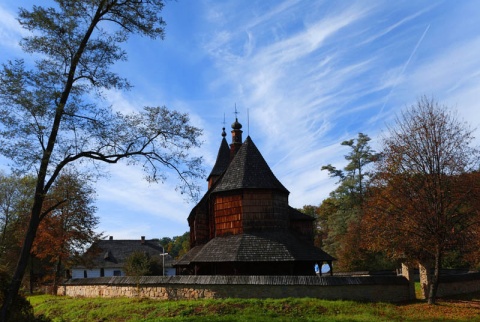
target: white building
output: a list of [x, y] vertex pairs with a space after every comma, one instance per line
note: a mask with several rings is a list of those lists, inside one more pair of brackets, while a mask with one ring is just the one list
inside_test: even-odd
[[163, 247], [157, 239], [146, 240], [143, 235], [140, 240], [114, 240], [112, 236], [107, 240], [100, 240], [94, 243], [85, 254], [82, 263], [73, 267], [71, 272], [72, 278], [88, 278], [99, 277], [126, 276], [124, 266], [127, 258], [135, 252], [141, 252], [146, 254], [151, 258], [157, 261], [162, 265], [164, 264], [164, 276], [170, 276], [175, 275], [175, 270], [172, 266], [173, 260], [171, 256], [165, 253]]

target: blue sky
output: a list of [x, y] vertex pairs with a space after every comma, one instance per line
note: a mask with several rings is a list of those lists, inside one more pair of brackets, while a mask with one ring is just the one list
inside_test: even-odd
[[[130, 60], [116, 65], [115, 70], [130, 79], [135, 88], [128, 92], [108, 92], [108, 101], [119, 111], [134, 111], [146, 105], [164, 105], [190, 114], [192, 123], [204, 130], [202, 151], [196, 151], [204, 157], [206, 173], [213, 166], [221, 139], [221, 131], [225, 114], [228, 134], [237, 107], [239, 120], [244, 126], [244, 138], [249, 134], [278, 178], [290, 192], [289, 203], [296, 208], [309, 204], [318, 205], [335, 187], [335, 180], [320, 170], [322, 165], [331, 164], [342, 168], [347, 150], [339, 145], [343, 140], [355, 138], [360, 131], [372, 137], [372, 146], [378, 149], [379, 138], [400, 111], [423, 95], [432, 96], [458, 112], [458, 116], [475, 129], [480, 123], [480, 1], [300, 1], [260, 0], [240, 1], [177, 0], [167, 2], [162, 15], [167, 23], [165, 40], [153, 40], [133, 37], [126, 48]], [[110, 175], [96, 184], [98, 215], [101, 222], [98, 230], [117, 239], [151, 238], [180, 235], [189, 230], [186, 219], [194, 203], [187, 203], [174, 189], [175, 177], [161, 185], [146, 184], [140, 169], [121, 164], [107, 167]], [[0, 62], [23, 56], [17, 41], [25, 34], [15, 21], [19, 1], [3, 0], [0, 4]], [[27, 8], [32, 1], [22, 1]], [[206, 188], [206, 181], [199, 184]]]

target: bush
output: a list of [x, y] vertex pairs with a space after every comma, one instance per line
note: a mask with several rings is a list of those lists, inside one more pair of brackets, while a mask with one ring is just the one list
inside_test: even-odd
[[138, 251], [132, 253], [126, 260], [124, 268], [127, 276], [147, 276], [162, 275], [162, 267], [160, 263], [156, 260], [151, 258], [148, 253]]
[[[29, 302], [23, 296], [19, 294], [10, 309], [8, 321], [23, 322], [28, 322], [35, 321], [34, 313], [33, 312], [33, 308]], [[5, 267], [0, 267], [0, 304], [3, 305], [11, 279], [10, 275]]]

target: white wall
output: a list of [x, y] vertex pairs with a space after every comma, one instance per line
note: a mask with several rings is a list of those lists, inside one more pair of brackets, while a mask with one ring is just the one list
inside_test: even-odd
[[[100, 268], [92, 269], [75, 268], [73, 269], [72, 270], [72, 278], [84, 278], [85, 276], [84, 272], [86, 271], [87, 275], [87, 278], [90, 278], [101, 277], [101, 270]], [[116, 275], [119, 276], [125, 276], [125, 272], [122, 269], [118, 268], [108, 268], [104, 269], [104, 277], [110, 277], [115, 276], [115, 271], [120, 271], [120, 275]]]

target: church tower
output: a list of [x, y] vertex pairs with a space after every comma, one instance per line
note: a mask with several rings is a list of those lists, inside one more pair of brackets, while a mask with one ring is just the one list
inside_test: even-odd
[[225, 128], [222, 132], [222, 140], [214, 167], [208, 178], [209, 189], [197, 205], [193, 208], [188, 217], [190, 232], [190, 250], [174, 264], [179, 275], [314, 275], [314, 265], [326, 262], [330, 265], [335, 259], [314, 245], [314, 218], [300, 212], [289, 205], [288, 200], [289, 192], [275, 176], [249, 135], [242, 143], [242, 126], [236, 117], [232, 126], [232, 143], [227, 145]]

